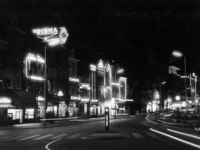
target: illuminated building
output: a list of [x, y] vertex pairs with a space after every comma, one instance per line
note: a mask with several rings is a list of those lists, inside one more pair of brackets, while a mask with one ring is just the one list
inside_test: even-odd
[[68, 101], [67, 99], [68, 111], [68, 117], [73, 117], [78, 116], [78, 106], [80, 102], [80, 99], [81, 101], [79, 94], [78, 96], [78, 92], [79, 80], [77, 74], [77, 68], [79, 60], [74, 58], [74, 50], [71, 51], [71, 55], [72, 56], [68, 57], [68, 62], [67, 66], [68, 72], [67, 76], [68, 80], [67, 85], [68, 86], [67, 91], [67, 95]]
[[[123, 113], [125, 112], [125, 108], [124, 104], [126, 103], [127, 99], [127, 79], [123, 77], [117, 77], [116, 79], [116, 69], [115, 69], [111, 66], [109, 62], [103, 62], [103, 60], [99, 60], [97, 64], [98, 65], [92, 64], [90, 66], [90, 85], [91, 89], [90, 94], [90, 116], [100, 116], [104, 115], [105, 107], [109, 107], [110, 109], [110, 115], [113, 115], [120, 112]], [[128, 101], [134, 101], [130, 99], [129, 99]]]
[[38, 105], [34, 94], [25, 91], [27, 82], [24, 73], [24, 68], [23, 61], [25, 54], [24, 43], [25, 45], [25, 37], [26, 33], [18, 28], [18, 18], [13, 16], [12, 24], [8, 25], [5, 30], [5, 34], [4, 36], [7, 41], [0, 39], [0, 120], [4, 120], [0, 123], [7, 123], [6, 121], [4, 122], [5, 118], [8, 120], [12, 120], [13, 124], [23, 123], [34, 122], [36, 121], [37, 111]]

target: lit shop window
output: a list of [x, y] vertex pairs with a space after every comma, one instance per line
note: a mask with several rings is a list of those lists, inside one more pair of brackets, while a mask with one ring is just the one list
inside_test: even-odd
[[34, 117], [34, 109], [25, 109], [25, 119], [33, 119]]
[[12, 119], [14, 120], [23, 118], [22, 117], [22, 110], [20, 109], [8, 109], [8, 114], [12, 114]]

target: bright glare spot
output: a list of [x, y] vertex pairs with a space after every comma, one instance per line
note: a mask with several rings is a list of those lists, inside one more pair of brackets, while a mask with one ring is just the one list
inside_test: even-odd
[[178, 51], [174, 51], [173, 54], [174, 56], [178, 57], [182, 57], [182, 53]]
[[178, 94], [175, 98], [176, 100], [180, 100], [180, 96]]

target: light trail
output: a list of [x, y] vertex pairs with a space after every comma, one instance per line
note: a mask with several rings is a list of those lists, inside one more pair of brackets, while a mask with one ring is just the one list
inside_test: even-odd
[[195, 144], [187, 141], [173, 136], [162, 132], [158, 131], [154, 129], [150, 128], [151, 131], [158, 133], [171, 138], [181, 142], [192, 146], [200, 149], [200, 145]]
[[172, 132], [183, 135], [194, 138], [200, 140], [200, 137], [193, 135], [182, 132], [174, 130], [168, 129], [167, 130], [171, 132]]

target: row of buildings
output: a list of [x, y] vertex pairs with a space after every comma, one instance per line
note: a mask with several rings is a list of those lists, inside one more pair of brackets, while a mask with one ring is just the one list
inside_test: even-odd
[[150, 94], [146, 102], [146, 108], [147, 112], [153, 112], [163, 110], [178, 110], [182, 111], [189, 110], [193, 111], [198, 109], [200, 105], [200, 101], [199, 94], [197, 89], [198, 85], [198, 77], [194, 74], [196, 73], [190, 73], [190, 74], [186, 76], [182, 75], [179, 74], [178, 70], [181, 70], [180, 69], [174, 66], [169, 66], [168, 71], [168, 75], [157, 82], [157, 83], [154, 87], [154, 89]]
[[[77, 72], [78, 68], [79, 60], [75, 58], [73, 49], [64, 49], [60, 46], [54, 47], [50, 47], [46, 46], [46, 60], [44, 54], [44, 44], [36, 38], [32, 37], [33, 40], [27, 44], [27, 38], [29, 38], [24, 31], [20, 30], [15, 24], [12, 24], [7, 26], [4, 38], [0, 38], [0, 120], [2, 120], [0, 124], [3, 125], [10, 119], [15, 124], [21, 123], [36, 122], [40, 120], [46, 114], [46, 118], [52, 118], [81, 117], [100, 116], [104, 115], [104, 111], [105, 107], [109, 107], [112, 115], [126, 112], [125, 106], [124, 104], [128, 101], [133, 101], [127, 99], [127, 79], [124, 77], [120, 77], [116, 75], [116, 68], [107, 61], [102, 60], [98, 60], [94, 63], [88, 66], [88, 76], [78, 76]], [[45, 60], [46, 62], [46, 80], [45, 79]], [[43, 84], [46, 82], [46, 86]], [[45, 105], [46, 107], [46, 112], [45, 112]]]

